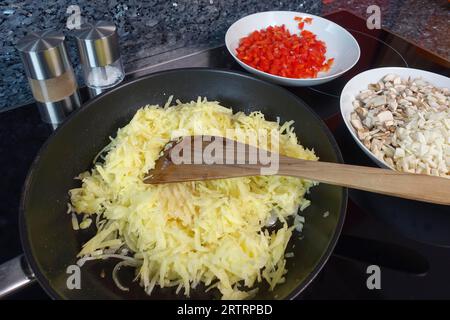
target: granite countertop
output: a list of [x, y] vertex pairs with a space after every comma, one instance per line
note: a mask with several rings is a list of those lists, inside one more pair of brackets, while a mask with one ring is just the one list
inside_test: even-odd
[[442, 57], [447, 60], [450, 60], [450, 39], [448, 33], [450, 22], [450, 1], [446, 0], [323, 0], [322, 14], [326, 14], [337, 10], [344, 9], [363, 17], [367, 17], [370, 15], [366, 11], [369, 5], [379, 5], [381, 12], [381, 19], [382, 27], [387, 29], [420, 46]]
[[[286, 0], [282, 1], [256, 0], [145, 0], [141, 1], [107, 0], [95, 1], [81, 0], [76, 3], [80, 6], [82, 16], [92, 20], [112, 20], [118, 27], [122, 55], [127, 73], [136, 70], [150, 57], [182, 48], [190, 48], [196, 50], [213, 47], [223, 43], [224, 34], [229, 25], [241, 17], [255, 12], [271, 10], [286, 10], [299, 11], [322, 15], [341, 9], [349, 10], [362, 17], [367, 17], [366, 9], [369, 5], [376, 4], [380, 6], [382, 26], [449, 60], [450, 39], [447, 34], [450, 12], [448, 0], [406, 0], [402, 1], [386, 0]], [[26, 0], [19, 1], [5, 0], [0, 5], [0, 111], [15, 107], [33, 100], [26, 80], [22, 64], [14, 46], [20, 38], [29, 31], [50, 28], [64, 29], [65, 23], [69, 15], [66, 10], [70, 2], [66, 0], [60, 0], [49, 3]], [[78, 75], [79, 81], [82, 84], [81, 74], [74, 41], [66, 29], [70, 57]]]

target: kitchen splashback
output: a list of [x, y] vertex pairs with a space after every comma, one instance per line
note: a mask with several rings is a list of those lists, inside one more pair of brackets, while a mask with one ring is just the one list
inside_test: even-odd
[[70, 58], [79, 76], [78, 57], [73, 38], [65, 25], [70, 15], [67, 11], [69, 5], [75, 4], [79, 6], [82, 17], [91, 20], [109, 20], [114, 22], [118, 28], [121, 50], [126, 70], [130, 71], [136, 68], [139, 60], [181, 47], [192, 46], [201, 48], [210, 47], [220, 44], [228, 27], [239, 18], [254, 12], [273, 10], [289, 10], [307, 12], [317, 15], [321, 10], [321, 0], [284, 0], [280, 1], [262, 0], [152, 0], [137, 1], [107, 0], [96, 1], [82, 0], [74, 1], [64, 0], [39, 2], [30, 0], [18, 1], [5, 0], [0, 3], [0, 111], [24, 104], [33, 99], [25, 77], [24, 69], [15, 46], [18, 40], [28, 32], [51, 28], [63, 30], [67, 37]]

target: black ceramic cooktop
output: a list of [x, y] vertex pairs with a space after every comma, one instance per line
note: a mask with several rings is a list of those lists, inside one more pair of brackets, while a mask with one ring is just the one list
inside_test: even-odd
[[[318, 277], [301, 295], [300, 299], [397, 299], [450, 298], [450, 272], [450, 209], [441, 206], [424, 204], [352, 190], [344, 229], [334, 253]], [[434, 55], [385, 30], [367, 30], [365, 20], [341, 10], [326, 17], [351, 31], [361, 47], [361, 58], [357, 65], [343, 76], [329, 83], [311, 88], [288, 88], [311, 106], [324, 120], [335, 135], [347, 163], [376, 166], [356, 145], [345, 128], [339, 113], [339, 95], [346, 82], [355, 75], [367, 69], [385, 66], [401, 66], [422, 69], [447, 75], [450, 62]], [[22, 251], [18, 231], [18, 207], [22, 185], [33, 158], [52, 131], [49, 126], [41, 122], [35, 104], [0, 113], [0, 209], [0, 263], [19, 255]], [[241, 70], [223, 46], [152, 66], [127, 76], [129, 79], [160, 70], [185, 67], [213, 67]], [[46, 295], [36, 282], [19, 293], [12, 295], [10, 299], [47, 299]], [[381, 289], [368, 290], [366, 282], [368, 277], [367, 270], [369, 265], [378, 265], [381, 271]]]

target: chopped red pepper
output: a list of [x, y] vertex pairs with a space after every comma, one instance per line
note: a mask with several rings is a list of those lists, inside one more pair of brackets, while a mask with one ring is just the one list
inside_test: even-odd
[[311, 24], [312, 22], [312, 18], [310, 17], [304, 18], [300, 17], [296, 16], [298, 17], [294, 17], [294, 20], [298, 22], [298, 26], [301, 31], [304, 27], [305, 23], [307, 24]]
[[300, 35], [290, 33], [284, 25], [280, 26], [269, 26], [268, 28], [252, 32], [249, 36], [242, 38], [237, 49], [237, 57], [245, 63], [259, 70], [280, 76], [291, 78], [316, 78], [319, 72], [329, 70], [334, 60], [333, 57], [327, 60], [325, 56], [326, 52], [326, 44], [322, 41], [318, 40], [315, 34], [306, 30], [302, 30], [305, 23], [311, 24], [313, 18], [307, 18], [295, 17], [294, 19], [299, 22]]

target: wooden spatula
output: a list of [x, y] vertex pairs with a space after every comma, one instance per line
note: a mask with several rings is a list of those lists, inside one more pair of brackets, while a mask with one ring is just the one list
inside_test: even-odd
[[[392, 170], [317, 161], [302, 160], [276, 154], [225, 138], [213, 136], [192, 136], [183, 138], [178, 141], [167, 144], [161, 156], [157, 161], [154, 169], [150, 171], [144, 179], [144, 183], [155, 184], [194, 181], [274, 174], [284, 176], [290, 176], [303, 178], [320, 182], [404, 198], [446, 205], [450, 205], [450, 179], [418, 174], [403, 173]], [[275, 161], [278, 161], [278, 170], [274, 173]], [[269, 165], [267, 159], [273, 160]], [[266, 154], [266, 158], [260, 156]]]

